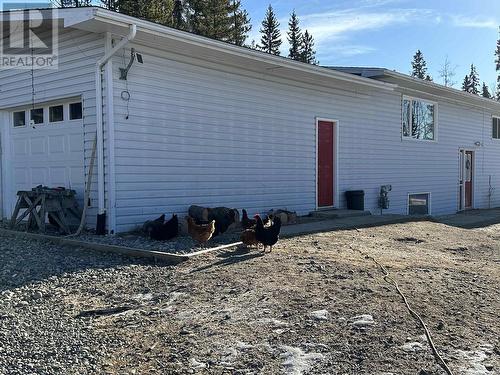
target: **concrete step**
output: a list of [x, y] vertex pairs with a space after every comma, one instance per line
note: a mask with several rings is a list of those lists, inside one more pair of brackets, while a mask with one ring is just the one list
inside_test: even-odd
[[371, 211], [352, 210], [332, 209], [327, 210], [320, 210], [311, 212], [311, 216], [314, 217], [324, 219], [334, 219], [349, 218], [356, 217], [371, 216]]

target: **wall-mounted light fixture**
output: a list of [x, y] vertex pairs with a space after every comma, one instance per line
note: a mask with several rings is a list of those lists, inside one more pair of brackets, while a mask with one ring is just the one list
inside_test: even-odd
[[120, 80], [127, 80], [128, 73], [133, 64], [136, 59], [141, 64], [143, 64], [143, 58], [141, 54], [136, 52], [134, 48], [132, 48], [131, 51], [131, 57], [129, 62], [126, 68], [120, 68]]
[[478, 147], [482, 146], [482, 143], [479, 141], [477, 141], [473, 144]]

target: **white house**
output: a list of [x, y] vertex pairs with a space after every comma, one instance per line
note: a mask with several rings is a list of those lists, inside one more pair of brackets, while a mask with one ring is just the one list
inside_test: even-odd
[[[345, 208], [344, 191], [365, 190], [365, 208], [378, 214], [378, 199], [381, 185], [392, 185], [389, 213], [412, 213], [416, 205], [432, 214], [446, 214], [465, 209], [500, 206], [500, 103], [382, 69], [352, 68], [333, 69], [309, 65], [212, 40], [98, 8], [60, 9], [55, 17], [59, 21], [58, 70], [0, 69], [1, 191], [0, 208], [4, 218], [12, 213], [17, 190], [30, 189], [38, 184], [72, 187], [82, 197], [90, 163], [94, 139], [97, 133], [97, 158], [92, 189], [92, 208], [88, 214], [88, 223], [93, 224], [97, 213], [106, 213], [109, 232], [126, 231], [161, 213], [184, 213], [191, 204], [245, 208], [252, 212], [284, 207], [302, 214], [325, 207]], [[11, 11], [7, 22], [23, 18], [23, 12]], [[125, 69], [135, 55], [126, 80], [120, 79], [121, 69]], [[41, 11], [31, 17], [47, 17], [48, 11]]]

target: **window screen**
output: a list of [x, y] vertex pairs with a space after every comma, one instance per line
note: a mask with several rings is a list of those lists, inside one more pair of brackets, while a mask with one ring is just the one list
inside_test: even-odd
[[430, 213], [429, 206], [429, 196], [428, 192], [423, 194], [410, 194], [408, 203], [409, 207], [408, 211], [410, 215], [427, 215]]

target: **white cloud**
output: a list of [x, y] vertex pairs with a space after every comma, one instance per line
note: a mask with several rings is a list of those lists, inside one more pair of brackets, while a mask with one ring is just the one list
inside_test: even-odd
[[303, 29], [307, 29], [312, 33], [318, 45], [324, 42], [347, 37], [350, 34], [361, 31], [376, 30], [398, 24], [403, 24], [420, 19], [424, 19], [432, 13], [428, 10], [406, 9], [401, 9], [389, 10], [385, 12], [359, 12], [359, 9], [350, 9], [348, 10], [338, 11], [301, 16], [301, 25]]
[[451, 17], [453, 25], [458, 27], [477, 28], [497, 29], [500, 25], [500, 21], [492, 18], [469, 17], [458, 15]]

